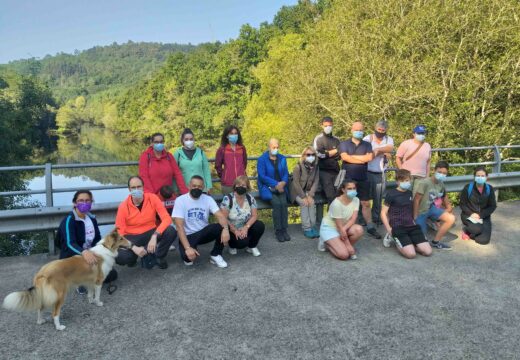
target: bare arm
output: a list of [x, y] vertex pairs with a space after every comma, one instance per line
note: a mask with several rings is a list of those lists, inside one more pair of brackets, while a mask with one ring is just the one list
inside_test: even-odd
[[402, 160], [404, 159], [400, 157], [396, 157], [396, 164], [398, 169], [402, 169], [403, 164]]
[[341, 153], [341, 159], [346, 162], [353, 164], [363, 164], [367, 163], [373, 159], [373, 154], [372, 152], [364, 155], [350, 155], [346, 153]]
[[416, 193], [413, 200], [413, 216], [415, 220], [418, 216], [420, 202], [424, 194]]
[[383, 204], [380, 216], [383, 223], [387, 232], [390, 234], [391, 234], [392, 229], [389, 223], [388, 216], [389, 206]]

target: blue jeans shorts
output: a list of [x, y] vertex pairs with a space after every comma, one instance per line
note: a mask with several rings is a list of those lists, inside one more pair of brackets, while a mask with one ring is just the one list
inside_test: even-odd
[[418, 216], [415, 221], [417, 225], [419, 225], [424, 235], [428, 234], [427, 233], [427, 219], [432, 219], [430, 220], [436, 221], [440, 218], [445, 211], [445, 209], [439, 208], [435, 207], [437, 206], [432, 205], [427, 212], [423, 213], [419, 215]]

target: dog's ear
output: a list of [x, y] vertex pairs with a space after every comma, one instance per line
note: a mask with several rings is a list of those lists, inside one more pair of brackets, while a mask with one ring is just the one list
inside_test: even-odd
[[105, 247], [112, 250], [117, 240], [118, 236], [117, 232], [115, 232], [113, 231], [106, 235], [104, 242]]

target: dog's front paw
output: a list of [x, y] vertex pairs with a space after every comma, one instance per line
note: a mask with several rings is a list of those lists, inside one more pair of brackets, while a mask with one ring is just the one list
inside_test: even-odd
[[56, 330], [61, 331], [65, 330], [66, 326], [62, 325], [57, 325], [56, 328]]
[[96, 300], [94, 301], [95, 305], [96, 305], [100, 307], [103, 306], [103, 302], [99, 301], [100, 300]]
[[37, 320], [37, 324], [40, 325], [44, 324], [46, 321], [46, 320], [42, 318]]

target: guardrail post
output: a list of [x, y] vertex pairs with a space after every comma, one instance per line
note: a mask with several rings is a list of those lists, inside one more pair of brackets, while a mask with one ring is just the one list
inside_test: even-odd
[[[52, 163], [46, 163], [44, 172], [45, 180], [46, 207], [53, 207], [53, 198], [52, 175]], [[47, 231], [49, 254], [54, 255], [56, 251], [54, 244], [54, 231]]]
[[[495, 145], [493, 150], [494, 154], [494, 161], [495, 163], [493, 167], [493, 173], [500, 173], [501, 171], [501, 155], [499, 146]], [[495, 191], [495, 196], [498, 202], [499, 191], [497, 188]]]

